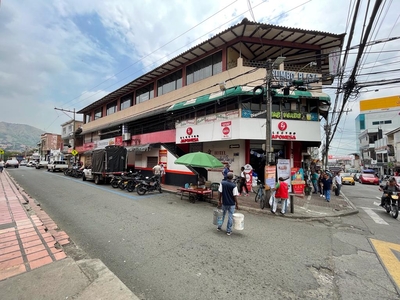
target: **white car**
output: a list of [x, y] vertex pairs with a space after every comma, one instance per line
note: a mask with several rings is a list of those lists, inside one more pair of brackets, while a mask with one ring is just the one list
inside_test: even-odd
[[65, 171], [63, 170], [68, 169], [68, 164], [64, 161], [53, 161], [47, 165], [47, 170], [50, 171], [54, 172], [57, 171]]
[[36, 161], [29, 161], [26, 166], [29, 167], [35, 167], [37, 163]]
[[17, 160], [13, 159], [11, 160], [7, 160], [4, 166], [5, 166], [5, 168], [11, 167], [18, 168], [19, 166], [19, 162]]
[[37, 163], [35, 167], [36, 169], [47, 168], [48, 165], [48, 161], [41, 161]]

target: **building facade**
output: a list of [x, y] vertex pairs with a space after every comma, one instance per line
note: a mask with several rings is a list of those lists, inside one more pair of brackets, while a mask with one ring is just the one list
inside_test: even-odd
[[[388, 174], [393, 173], [393, 166], [397, 160], [395, 156], [396, 152], [394, 147], [396, 146], [394, 134], [400, 126], [400, 96], [394, 96], [364, 100], [360, 100], [360, 114], [356, 119], [356, 130], [358, 134], [358, 142], [363, 168], [375, 169], [380, 174]], [[388, 136], [386, 135], [392, 133]]]
[[[87, 161], [91, 150], [114, 144], [126, 146], [129, 151], [128, 166], [148, 173], [156, 163], [163, 163], [166, 170], [165, 183], [179, 185], [194, 179], [194, 174], [199, 173], [211, 181], [221, 181], [221, 169], [195, 169], [173, 164], [176, 158], [188, 152], [199, 151], [210, 153], [224, 163], [229, 163], [233, 171], [239, 175], [241, 165], [250, 164], [262, 178], [267, 154], [276, 159], [289, 159], [292, 167], [302, 167], [311, 161], [310, 147], [320, 147], [321, 141], [320, 119], [327, 117], [331, 99], [321, 91], [322, 84], [332, 84], [336, 70], [338, 54], [343, 42], [344, 34], [338, 35], [251, 22], [246, 19], [198, 45], [77, 112], [84, 115], [82, 129], [82, 146], [75, 147], [82, 161]], [[272, 153], [265, 153], [265, 147], [268, 142], [272, 142]], [[266, 139], [267, 123], [271, 129], [271, 140]], [[284, 62], [275, 65], [271, 63], [279, 60]], [[267, 69], [269, 81], [265, 82]], [[267, 109], [270, 102], [273, 110]]]

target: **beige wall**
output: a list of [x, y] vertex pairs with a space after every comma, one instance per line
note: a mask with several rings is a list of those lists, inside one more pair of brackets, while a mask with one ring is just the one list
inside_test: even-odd
[[[222, 82], [253, 69], [253, 67], [244, 67], [242, 64], [243, 60], [239, 58], [237, 67], [213, 76], [158, 97], [143, 102], [121, 111], [119, 111], [109, 116], [106, 116], [83, 125], [83, 132], [88, 131], [92, 131], [97, 128], [118, 121], [122, 121], [127, 118], [164, 107], [168, 107], [175, 103], [177, 103], [203, 95], [218, 91], [219, 89], [218, 83]], [[260, 69], [255, 72], [237, 78], [226, 83], [227, 88], [247, 83], [256, 79], [260, 79], [260, 84], [265, 76], [265, 69]], [[209, 88], [207, 88], [215, 84], [216, 86]], [[252, 83], [253, 86], [256, 83]]]

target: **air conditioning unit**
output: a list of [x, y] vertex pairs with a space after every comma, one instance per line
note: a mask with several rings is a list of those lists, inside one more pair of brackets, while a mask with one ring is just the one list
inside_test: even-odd
[[129, 133], [123, 133], [122, 136], [122, 140], [125, 141], [129, 141], [131, 138], [131, 134]]

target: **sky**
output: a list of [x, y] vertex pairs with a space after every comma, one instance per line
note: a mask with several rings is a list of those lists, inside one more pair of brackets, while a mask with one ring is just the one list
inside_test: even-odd
[[[354, 6], [354, 0], [268, 0], [201, 0], [143, 0], [139, 1], [125, 0], [34, 0], [0, 0], [0, 121], [11, 123], [31, 125], [46, 132], [61, 133], [61, 124], [73, 119], [73, 110], [79, 110], [201, 42], [239, 22], [245, 17], [252, 21], [339, 34], [349, 32], [350, 13]], [[359, 113], [358, 102], [362, 100], [399, 94], [399, 90], [391, 86], [362, 88], [356, 97], [347, 103], [346, 109], [352, 110], [343, 116], [331, 146], [330, 154], [341, 155], [357, 152], [354, 120]], [[400, 59], [395, 50], [399, 50], [400, 40], [380, 44], [367, 48], [368, 54], [364, 56], [360, 73], [387, 72], [356, 77], [359, 82], [396, 78], [399, 73], [386, 71], [399, 68]], [[371, 34], [371, 41], [400, 36], [400, 26], [399, 21], [400, 1], [386, 1], [378, 22]], [[353, 36], [352, 46], [360, 44], [364, 20], [367, 1], [363, 0], [361, 4], [359, 21]], [[344, 74], [350, 74], [356, 55], [356, 49], [349, 56]], [[333, 87], [324, 90], [334, 100], [336, 91]], [[72, 112], [63, 112], [54, 108], [64, 109]], [[77, 114], [77, 119], [83, 118]]]

